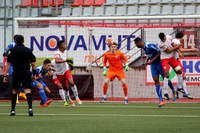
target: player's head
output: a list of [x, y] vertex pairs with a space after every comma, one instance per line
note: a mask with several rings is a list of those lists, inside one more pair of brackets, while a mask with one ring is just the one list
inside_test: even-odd
[[45, 59], [43, 62], [43, 69], [48, 70], [50, 69], [51, 65], [51, 61], [49, 59]]
[[166, 37], [164, 33], [162, 31], [160, 34], [159, 32], [159, 37], [162, 42], [165, 42], [166, 41]]
[[18, 34], [15, 34], [13, 38], [14, 40], [15, 43], [16, 41], [16, 37], [17, 39]]
[[181, 41], [183, 41], [183, 36], [184, 36], [183, 32], [177, 32], [175, 36], [175, 37]]
[[17, 45], [22, 45], [24, 42], [24, 37], [21, 35], [17, 35], [15, 40]]
[[59, 50], [63, 51], [67, 50], [66, 49], [65, 41], [64, 40], [60, 40], [59, 42], [58, 40], [58, 46]]
[[118, 43], [114, 42], [110, 45], [110, 50], [113, 51], [117, 50], [117, 44]]
[[136, 47], [141, 48], [145, 47], [144, 46], [144, 41], [141, 41], [143, 40], [139, 37], [138, 37], [134, 39], [134, 41], [136, 45]]

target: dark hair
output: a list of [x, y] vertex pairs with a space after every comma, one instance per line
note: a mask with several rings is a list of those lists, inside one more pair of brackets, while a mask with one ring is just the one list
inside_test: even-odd
[[134, 39], [135, 44], [142, 41], [143, 40], [139, 37], [138, 37]]
[[110, 45], [117, 45], [115, 46], [119, 45], [115, 42], [114, 42]]
[[52, 62], [48, 59], [45, 59], [43, 62], [43, 64], [48, 64]]
[[61, 46], [65, 41], [64, 40], [60, 40], [60, 42], [59, 40], [57, 44], [59, 49]]
[[164, 40], [165, 34], [161, 32], [160, 34], [159, 32], [159, 38], [162, 40]]
[[13, 38], [15, 41], [16, 39], [18, 35], [19, 34], [15, 34]]
[[179, 32], [177, 33], [176, 33], [175, 37], [178, 38], [182, 38], [184, 36], [183, 32]]
[[15, 41], [16, 39], [16, 44], [23, 44], [24, 42], [24, 36], [20, 35], [17, 35]]

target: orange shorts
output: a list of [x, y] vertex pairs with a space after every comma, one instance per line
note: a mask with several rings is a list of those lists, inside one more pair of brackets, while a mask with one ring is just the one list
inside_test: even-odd
[[106, 78], [110, 79], [111, 81], [115, 79], [117, 76], [118, 80], [125, 79], [126, 78], [124, 72], [125, 71], [112, 72], [114, 71], [108, 71]]

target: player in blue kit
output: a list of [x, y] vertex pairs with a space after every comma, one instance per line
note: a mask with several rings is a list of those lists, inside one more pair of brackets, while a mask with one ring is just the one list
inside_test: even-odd
[[52, 99], [48, 100], [47, 101], [47, 97], [45, 91], [49, 93], [51, 93], [51, 92], [47, 86], [42, 80], [42, 79], [45, 75], [51, 71], [51, 61], [49, 59], [45, 59], [43, 62], [43, 65], [40, 66], [36, 68], [36, 73], [37, 79], [35, 81], [34, 80], [32, 84], [34, 88], [38, 88], [41, 98], [41, 101], [39, 105], [41, 107], [45, 107], [49, 105], [53, 100]]
[[[148, 65], [150, 65], [151, 69], [152, 76], [155, 84], [157, 94], [159, 98], [160, 102], [158, 106], [161, 107], [165, 105], [165, 102], [163, 102], [162, 93], [160, 86], [159, 77], [160, 74], [164, 79], [164, 72], [162, 68], [160, 57], [160, 51], [159, 49], [155, 44], [151, 43], [147, 43], [143, 41], [142, 40], [141, 38], [137, 37], [134, 41], [136, 45], [138, 48], [142, 48], [145, 52], [145, 53], [148, 57], [145, 64]], [[175, 93], [175, 92], [172, 82], [169, 80], [168, 84], [170, 88], [171, 88], [174, 95], [174, 97], [172, 99], [174, 102], [176, 98]]]

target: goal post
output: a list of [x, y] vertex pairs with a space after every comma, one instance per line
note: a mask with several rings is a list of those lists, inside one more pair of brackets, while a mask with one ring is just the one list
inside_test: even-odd
[[[161, 31], [174, 37], [174, 36], [177, 31], [183, 31], [185, 35], [184, 38], [184, 48], [200, 48], [200, 15], [172, 15], [168, 16], [122, 16], [100, 17], [48, 17], [28, 18], [30, 17], [22, 18], [15, 18], [14, 22], [15, 28], [15, 34], [22, 34], [25, 38], [25, 45], [33, 49], [34, 54], [39, 58], [53, 58], [54, 51], [57, 50], [56, 43], [59, 40], [65, 40], [67, 44], [67, 56], [74, 59], [75, 74], [85, 74], [89, 73], [81, 68], [89, 66], [91, 72], [94, 77], [94, 97], [102, 97], [102, 88], [104, 80], [102, 73], [102, 58], [105, 52], [109, 50], [105, 43], [106, 38], [112, 37], [118, 44], [118, 49], [125, 53], [129, 61], [129, 64], [131, 68], [126, 74], [129, 91], [129, 98], [157, 98], [153, 83], [149, 66], [144, 69], [146, 70], [141, 69], [137, 70], [133, 68], [140, 68], [144, 63], [144, 54], [142, 50], [137, 48], [134, 43], [134, 39], [139, 36], [145, 41], [157, 44], [159, 40], [158, 35]], [[200, 98], [200, 91], [197, 86], [200, 84], [200, 64], [198, 63], [199, 57], [199, 52], [194, 53], [185, 53], [186, 58], [182, 60], [188, 77], [187, 82], [189, 92], [196, 98]], [[123, 92], [120, 84], [115, 79], [113, 83], [110, 87], [114, 88], [112, 92], [109, 89], [108, 97], [123, 97]], [[175, 76], [171, 79], [176, 85], [177, 80]]]

